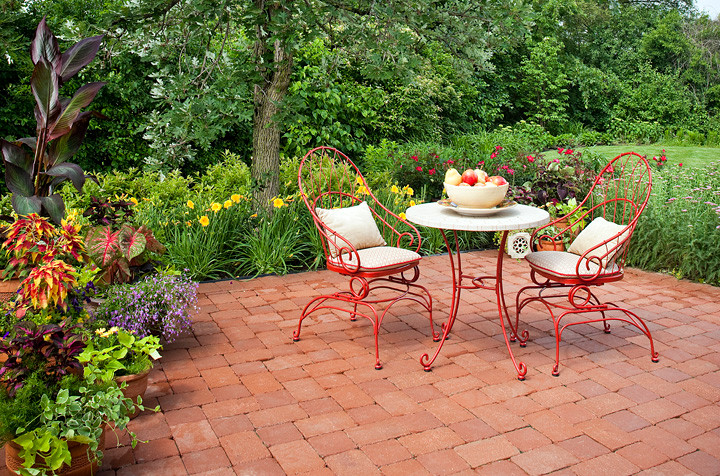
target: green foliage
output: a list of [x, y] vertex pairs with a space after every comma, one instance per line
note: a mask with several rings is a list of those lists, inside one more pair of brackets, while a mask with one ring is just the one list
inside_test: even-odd
[[115, 327], [108, 329], [100, 328], [96, 329], [95, 334], [89, 341], [82, 353], [78, 355], [78, 360], [84, 364], [84, 376], [95, 375], [103, 382], [109, 382], [117, 376], [139, 374], [153, 367], [150, 357], [155, 361], [161, 357], [158, 352], [162, 347], [159, 342], [159, 338], [155, 336], [148, 336], [139, 338], [123, 329]]

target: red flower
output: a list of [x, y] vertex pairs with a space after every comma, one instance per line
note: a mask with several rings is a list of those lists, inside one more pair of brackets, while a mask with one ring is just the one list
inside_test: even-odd
[[681, 167], [683, 166], [683, 163], [679, 163], [678, 166]]
[[422, 171], [422, 167], [421, 166], [417, 166], [416, 169], [416, 170], [420, 172]]
[[484, 165], [485, 161], [483, 160], [482, 160], [478, 162], [478, 165]]
[[665, 155], [661, 156], [660, 159], [661, 161], [665, 161], [667, 160]]
[[533, 156], [529, 155], [527, 157], [528, 162], [532, 163], [533, 161], [534, 163], [535, 159]]
[[555, 158], [557, 159], [553, 159], [553, 162], [558, 163], [559, 163], [559, 159]]
[[514, 169], [507, 169], [507, 171], [510, 175], [514, 175]]
[[569, 155], [574, 153], [573, 152], [571, 149], [568, 149], [565, 151], [565, 155]]
[[498, 145], [495, 149], [498, 150], [502, 150], [503, 148], [503, 147]]
[[612, 166], [608, 166], [606, 170], [608, 173], [612, 173], [614, 172], [614, 168]]
[[433, 168], [429, 170], [429, 175], [434, 175], [436, 173], [436, 169], [434, 168]]
[[490, 156], [491, 159], [494, 159], [497, 155], [494, 151]]
[[449, 158], [446, 162], [446, 164], [452, 165], [453, 163], [454, 165], [454, 161], [450, 159]]
[[416, 156], [411, 156], [412, 159], [417, 162], [418, 161], [418, 157]]
[[562, 154], [565, 149], [563, 148], [558, 148], [558, 153], [561, 154]]

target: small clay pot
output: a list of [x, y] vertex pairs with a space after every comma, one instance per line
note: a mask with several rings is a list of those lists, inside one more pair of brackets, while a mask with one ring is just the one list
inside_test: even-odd
[[[123, 395], [127, 398], [131, 398], [136, 405], [138, 402], [138, 396], [144, 399], [144, 395], [147, 390], [149, 375], [151, 368], [139, 374], [135, 374], [117, 377], [115, 379], [119, 387], [124, 381], [128, 385], [122, 389]], [[134, 412], [128, 416], [132, 419], [139, 415], [139, 410], [135, 408]]]
[[565, 247], [562, 240], [558, 240], [552, 241], [548, 239], [540, 239], [536, 245], [536, 251], [564, 251]]
[[[68, 448], [71, 454], [71, 464], [62, 466], [54, 473], [61, 476], [88, 476], [98, 474], [100, 467], [100, 461], [89, 457], [95, 457], [89, 454], [89, 445], [79, 443], [71, 440], [68, 444]], [[8, 441], [5, 446], [5, 459], [6, 465], [10, 473], [18, 475], [17, 471], [22, 467], [23, 461], [19, 456], [19, 452], [23, 449], [12, 441]], [[98, 443], [98, 449], [104, 450], [106, 432], [104, 428]], [[37, 458], [44, 462], [40, 457]]]

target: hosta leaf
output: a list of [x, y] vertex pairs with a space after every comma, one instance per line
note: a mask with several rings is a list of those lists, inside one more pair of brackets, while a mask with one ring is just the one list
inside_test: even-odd
[[92, 61], [96, 55], [102, 41], [104, 35], [100, 35], [81, 40], [67, 50], [62, 55], [61, 67], [58, 73], [61, 77], [61, 82], [66, 82], [71, 78], [79, 71]]
[[44, 174], [52, 176], [71, 180], [75, 188], [79, 191], [81, 191], [85, 181], [85, 176], [79, 165], [65, 162], [55, 165]]
[[48, 140], [52, 140], [69, 132], [74, 122], [83, 108], [89, 105], [102, 87], [107, 83], [104, 82], [89, 83], [79, 88], [71, 100], [63, 109], [57, 120], [50, 128], [51, 131]]
[[60, 107], [59, 98], [59, 87], [58, 76], [50, 64], [42, 57], [39, 62], [35, 65], [31, 79], [31, 88], [36, 101], [36, 113], [38, 121], [38, 126], [41, 128], [47, 127], [52, 117], [56, 114]]
[[57, 40], [47, 25], [45, 17], [44, 16], [37, 27], [35, 35], [31, 44], [31, 59], [34, 65], [43, 59], [52, 65], [54, 65], [58, 63], [61, 57]]

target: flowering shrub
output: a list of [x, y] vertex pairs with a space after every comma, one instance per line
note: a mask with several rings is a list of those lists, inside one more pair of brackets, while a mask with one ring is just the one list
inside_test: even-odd
[[96, 318], [110, 326], [116, 326], [132, 333], [141, 338], [150, 335], [162, 336], [167, 342], [171, 342], [184, 331], [191, 327], [190, 313], [197, 310], [197, 294], [198, 284], [181, 275], [156, 274], [147, 276], [142, 280], [133, 284], [111, 286], [108, 290], [107, 299], [97, 309]]

